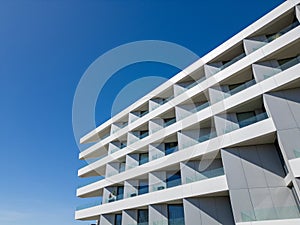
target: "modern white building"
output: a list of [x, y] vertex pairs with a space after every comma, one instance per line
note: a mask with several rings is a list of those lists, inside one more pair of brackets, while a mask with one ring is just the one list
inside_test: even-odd
[[96, 161], [78, 170], [79, 177], [100, 176], [98, 181], [77, 189], [77, 196], [81, 198], [91, 198], [103, 199], [92, 205], [77, 208], [75, 215], [77, 220], [97, 220], [100, 225], [213, 225], [221, 224], [258, 225], [300, 225], [299, 201], [300, 193], [300, 30], [300, 0], [288, 0], [266, 15], [230, 39], [126, 109], [83, 137], [81, 143], [95, 142], [92, 146], [81, 152], [79, 156], [80, 160], [96, 158]]

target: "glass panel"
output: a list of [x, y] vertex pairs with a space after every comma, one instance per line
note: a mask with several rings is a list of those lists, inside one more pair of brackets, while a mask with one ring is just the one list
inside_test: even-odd
[[[239, 92], [248, 88], [249, 87], [255, 85], [253, 84], [257, 84], [256, 83], [255, 79], [253, 79], [245, 83], [236, 85], [230, 85], [229, 87], [230, 91], [227, 92], [228, 94], [233, 95]], [[229, 97], [227, 96], [225, 95], [225, 97]], [[233, 89], [230, 89], [231, 88]]]
[[170, 174], [170, 176], [168, 176], [167, 181], [167, 188], [175, 187], [176, 186], [181, 185], [181, 175], [179, 170], [178, 172]]
[[186, 183], [189, 183], [198, 181], [215, 177], [224, 175], [224, 171], [223, 168], [218, 168], [216, 169], [215, 169], [199, 172], [193, 176], [187, 176], [186, 179]]
[[139, 181], [138, 194], [140, 195], [145, 194], [149, 192], [148, 181], [149, 180], [141, 180]]
[[115, 216], [115, 220], [114, 225], [122, 225], [122, 214], [116, 214]]
[[253, 214], [253, 211], [242, 211], [241, 214], [241, 218], [243, 222], [250, 221], [272, 220], [285, 219], [298, 218], [300, 217], [299, 210], [297, 206], [287, 206], [285, 207], [277, 207], [269, 208], [255, 209]]
[[146, 209], [140, 209], [142, 210], [138, 210], [138, 225], [144, 225], [148, 224], [148, 210]]
[[222, 70], [228, 67], [241, 59], [247, 55], [244, 53], [243, 53], [239, 55], [234, 58], [228, 62], [227, 62], [220, 67], [219, 69]]
[[266, 79], [273, 76], [278, 73], [296, 65], [300, 62], [299, 56], [298, 56], [296, 57], [295, 57], [291, 59], [289, 59], [289, 61], [277, 67], [275, 67], [272, 71], [272, 73], [270, 70], [269, 74], [264, 74], [264, 79]]
[[175, 205], [176, 204], [172, 205], [168, 205], [168, 225], [184, 225], [184, 212], [183, 205], [181, 204]]

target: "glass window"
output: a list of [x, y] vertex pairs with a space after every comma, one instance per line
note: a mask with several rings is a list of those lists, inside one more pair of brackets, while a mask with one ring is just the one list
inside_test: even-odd
[[148, 180], [140, 180], [138, 190], [138, 194], [140, 195], [148, 193], [149, 189], [148, 184]]
[[167, 155], [177, 151], [178, 150], [177, 145], [178, 147], [178, 143], [176, 142], [172, 142], [168, 143], [165, 143], [165, 155]]
[[176, 186], [181, 185], [181, 175], [179, 170], [178, 172], [169, 174], [167, 178], [167, 188], [175, 187]]
[[125, 165], [127, 165], [123, 162], [119, 164], [119, 172], [121, 172], [125, 171]]
[[138, 225], [141, 225], [148, 224], [148, 209], [140, 209], [142, 210], [138, 210]]
[[239, 123], [240, 127], [243, 127], [253, 123], [257, 122], [257, 120], [255, 116], [256, 115], [254, 111], [250, 111], [248, 112], [244, 112], [235, 114], [237, 115], [237, 119]]
[[168, 225], [184, 225], [184, 212], [183, 205], [181, 204], [173, 204], [175, 205], [171, 204], [173, 205], [168, 205]]
[[120, 186], [118, 186], [117, 189], [117, 200], [123, 199], [124, 187]]
[[148, 162], [148, 153], [143, 153], [139, 154], [139, 165], [141, 165]]
[[116, 214], [115, 216], [115, 220], [114, 225], [122, 225], [122, 215], [120, 214]]

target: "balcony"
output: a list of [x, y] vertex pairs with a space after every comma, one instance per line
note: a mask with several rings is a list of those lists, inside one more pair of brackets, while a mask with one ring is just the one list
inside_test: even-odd
[[263, 120], [268, 118], [268, 116], [266, 112], [259, 114], [251, 117], [244, 120], [238, 121], [238, 127], [231, 124], [227, 125], [225, 129], [224, 128], [224, 133], [228, 133], [237, 129], [242, 128], [255, 123]]
[[213, 178], [215, 177], [224, 175], [224, 169], [222, 168], [218, 168], [216, 169], [205, 171], [199, 172], [196, 174], [192, 176], [187, 176], [186, 179], [186, 183], [190, 183], [206, 179]]
[[170, 125], [175, 123], [176, 122], [176, 118], [175, 117], [173, 118], [164, 119], [164, 125], [163, 126], [165, 127], [170, 126]]
[[278, 32], [274, 34], [268, 35], [266, 35], [267, 39], [264, 41], [263, 42], [264, 44], [256, 48], [253, 48], [253, 51], [255, 51], [259, 49], [265, 45], [275, 40], [285, 34], [297, 27], [299, 25], [299, 21], [295, 21], [295, 22], [286, 27]]
[[140, 131], [140, 135], [137, 137], [140, 139], [142, 139], [148, 136], [149, 135], [149, 131]]
[[264, 74], [264, 79], [267, 79], [277, 74], [294, 66], [298, 64], [299, 64], [300, 60], [300, 56], [295, 57], [291, 58], [281, 65], [277, 67], [273, 67], [275, 68], [268, 73], [269, 74]]
[[241, 53], [241, 54], [235, 57], [229, 61], [225, 62], [222, 66], [218, 67], [216, 71], [210, 75], [213, 75], [221, 71], [230, 66], [241, 59], [245, 57], [246, 55], [245, 53]]
[[156, 106], [152, 107], [152, 111], [153, 110], [157, 108], [162, 105], [163, 105], [168, 102], [172, 100], [174, 97], [175, 96], [171, 96], [167, 98], [157, 98], [155, 102], [158, 103]]

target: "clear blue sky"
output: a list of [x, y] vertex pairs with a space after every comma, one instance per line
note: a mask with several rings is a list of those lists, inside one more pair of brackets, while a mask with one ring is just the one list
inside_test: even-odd
[[[72, 101], [77, 84], [86, 69], [98, 56], [119, 45], [132, 41], [154, 39], [174, 42], [184, 46], [202, 56], [263, 15], [280, 4], [283, 0], [264, 1], [254, 0], [246, 2], [229, 0], [204, 1], [148, 0], [111, 0], [86, 0], [0, 0], [0, 110], [1, 133], [0, 194], [0, 225], [60, 225], [89, 224], [85, 222], [74, 222], [74, 210], [77, 205], [87, 201], [75, 198], [75, 190], [78, 184], [83, 183], [77, 177], [77, 169], [85, 164], [77, 159], [79, 151], [73, 138], [72, 125]], [[138, 76], [149, 75], [145, 72], [151, 70], [167, 77], [174, 75], [174, 68], [151, 64], [129, 67], [114, 76], [103, 90], [98, 101], [96, 119], [98, 123], [105, 121], [110, 115], [113, 100], [123, 86]]]

